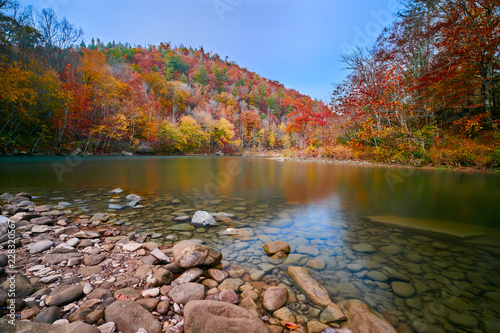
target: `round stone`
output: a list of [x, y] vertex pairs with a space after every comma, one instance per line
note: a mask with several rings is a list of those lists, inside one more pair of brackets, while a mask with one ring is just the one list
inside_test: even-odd
[[408, 298], [414, 295], [415, 291], [415, 288], [409, 284], [404, 282], [403, 282], [396, 281], [391, 283], [391, 285], [393, 292], [397, 295], [401, 297]]

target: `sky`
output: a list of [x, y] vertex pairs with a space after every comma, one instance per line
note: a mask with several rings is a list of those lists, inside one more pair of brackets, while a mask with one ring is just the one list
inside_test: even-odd
[[52, 8], [59, 18], [65, 17], [76, 26], [84, 30], [84, 40], [87, 44], [93, 36], [105, 43], [113, 41], [145, 46], [168, 42], [193, 48], [203, 46], [205, 50], [219, 55], [266, 78], [279, 81], [287, 87], [328, 102], [335, 84], [340, 83], [348, 73], [340, 58], [356, 46], [370, 47], [384, 27], [390, 25], [396, 18], [398, 0], [203, 0], [17, 0], [23, 5], [31, 5], [37, 10]]

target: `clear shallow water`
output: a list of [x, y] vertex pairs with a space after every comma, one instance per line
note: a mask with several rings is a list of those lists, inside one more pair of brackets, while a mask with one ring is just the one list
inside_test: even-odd
[[[453, 222], [456, 229], [470, 224], [500, 229], [500, 177], [496, 175], [468, 174], [451, 172], [378, 168], [373, 167], [232, 157], [180, 157], [108, 158], [9, 158], [0, 160], [0, 191], [29, 191], [42, 197], [40, 203], [71, 202], [72, 210], [92, 213], [105, 210], [111, 196], [126, 204], [125, 194], [134, 193], [145, 197], [144, 208], [116, 211], [115, 221], [122, 221], [124, 230], [154, 235], [156, 241], [170, 243], [183, 239], [197, 238], [222, 251], [233, 268], [244, 267], [248, 272], [248, 280], [290, 283], [285, 270], [287, 265], [305, 265], [314, 277], [326, 287], [335, 301], [358, 297], [383, 314], [402, 331], [431, 332], [498, 332], [500, 320], [500, 262], [497, 248], [475, 245], [453, 237], [431, 234], [371, 222], [367, 216], [385, 215]], [[220, 221], [217, 227], [191, 229], [190, 224], [173, 221], [174, 216], [191, 215], [197, 210], [234, 213], [234, 217]], [[292, 253], [284, 263], [270, 263], [261, 248], [266, 241], [280, 239], [292, 244]], [[411, 285], [415, 291], [410, 297], [397, 296], [390, 283], [402, 280]], [[317, 311], [308, 302], [289, 305], [298, 314], [313, 319]], [[254, 234], [251, 238], [220, 234], [228, 228], [250, 228]], [[357, 252], [356, 244], [370, 244], [374, 252]], [[121, 195], [111, 195], [106, 192], [117, 187], [125, 190]]]

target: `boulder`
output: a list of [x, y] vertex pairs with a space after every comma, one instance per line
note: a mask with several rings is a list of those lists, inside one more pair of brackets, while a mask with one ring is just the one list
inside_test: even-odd
[[328, 291], [322, 286], [314, 279], [310, 275], [306, 268], [302, 267], [291, 266], [287, 268], [287, 273], [312, 301], [317, 304], [322, 306], [326, 306], [332, 303], [328, 294]]
[[348, 320], [341, 323], [341, 328], [346, 328], [358, 333], [397, 333], [393, 326], [380, 316], [375, 314], [367, 304], [359, 300], [346, 300], [348, 301], [343, 301], [338, 304], [346, 316]]
[[100, 236], [99, 232], [93, 231], [79, 231], [81, 232], [77, 232], [72, 236], [74, 237], [88, 239], [95, 238], [99, 238]]
[[115, 322], [117, 330], [123, 333], [136, 333], [140, 328], [144, 328], [149, 333], [160, 333], [162, 329], [162, 325], [160, 323], [151, 313], [138, 303], [131, 300], [120, 300], [113, 303], [105, 309], [105, 320], [108, 322]]
[[279, 286], [275, 286], [267, 289], [264, 294], [263, 299], [263, 306], [266, 310], [270, 311], [274, 311], [284, 306], [288, 298], [288, 291], [286, 288]]
[[53, 325], [49, 324], [32, 322], [28, 321], [15, 321], [15, 326], [10, 324], [7, 319], [0, 319], [0, 332], [7, 333], [31, 333], [35, 332], [38, 333], [67, 333], [71, 332], [86, 333], [101, 333], [99, 329], [88, 324], [84, 323], [80, 321], [69, 324], [63, 324]]
[[208, 212], [204, 211], [196, 211], [191, 221], [192, 224], [200, 225], [203, 226], [216, 224], [214, 219]]
[[181, 241], [176, 244], [172, 249], [173, 254], [175, 263], [178, 267], [185, 268], [189, 268], [199, 266], [214, 266], [220, 263], [222, 259], [222, 254], [218, 251], [207, 246], [197, 243], [190, 241]]
[[[29, 296], [35, 291], [35, 287], [31, 284], [29, 279], [25, 276], [21, 274], [16, 274], [14, 277], [15, 285], [14, 283], [17, 298], [24, 298]], [[10, 288], [10, 281], [12, 281], [8, 279], [3, 283], [2, 283], [1, 287], [4, 291], [8, 291]]]
[[168, 293], [169, 298], [176, 303], [181, 304], [185, 304], [190, 301], [195, 300], [203, 300], [205, 296], [205, 287], [201, 284], [189, 282], [173, 287]]
[[184, 333], [218, 333], [222, 332], [227, 333], [271, 333], [262, 321], [247, 310], [232, 304], [222, 302], [201, 300], [188, 302], [184, 308], [185, 323], [184, 328]]

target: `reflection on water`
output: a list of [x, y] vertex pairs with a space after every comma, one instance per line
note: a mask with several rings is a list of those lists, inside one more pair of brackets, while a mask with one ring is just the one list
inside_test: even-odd
[[[43, 196], [42, 203], [69, 201], [73, 211], [88, 211], [92, 213], [106, 209], [111, 195], [106, 192], [119, 186], [125, 193], [113, 196], [120, 200], [131, 192], [145, 197], [143, 209], [124, 208], [111, 222], [122, 225], [125, 231], [149, 234], [158, 242], [171, 243], [184, 239], [197, 238], [222, 251], [233, 267], [246, 268], [249, 280], [291, 284], [286, 274], [286, 265], [304, 265], [328, 290], [335, 301], [351, 298], [360, 298], [380, 312], [402, 331], [429, 332], [498, 332], [500, 325], [500, 262], [497, 248], [474, 245], [453, 237], [430, 235], [398, 227], [372, 223], [366, 216], [387, 215], [458, 222], [456, 228], [465, 223], [499, 228], [500, 204], [500, 176], [419, 170], [405, 173], [392, 169], [305, 162], [281, 161], [256, 158], [169, 157], [165, 158], [86, 158], [64, 172], [61, 183], [53, 169], [54, 163], [68, 163], [64, 158], [0, 159], [0, 190], [13, 192], [24, 190]], [[234, 217], [220, 219], [216, 227], [192, 229], [191, 224], [173, 221], [175, 216], [191, 215], [197, 210], [234, 213]], [[263, 253], [262, 245], [271, 240], [283, 240], [291, 244], [292, 252], [284, 261], [274, 262]], [[288, 306], [297, 314], [309, 319], [317, 319], [317, 311], [312, 304], [297, 302]], [[228, 236], [222, 233], [228, 228], [250, 228], [254, 234], [250, 237]]]

